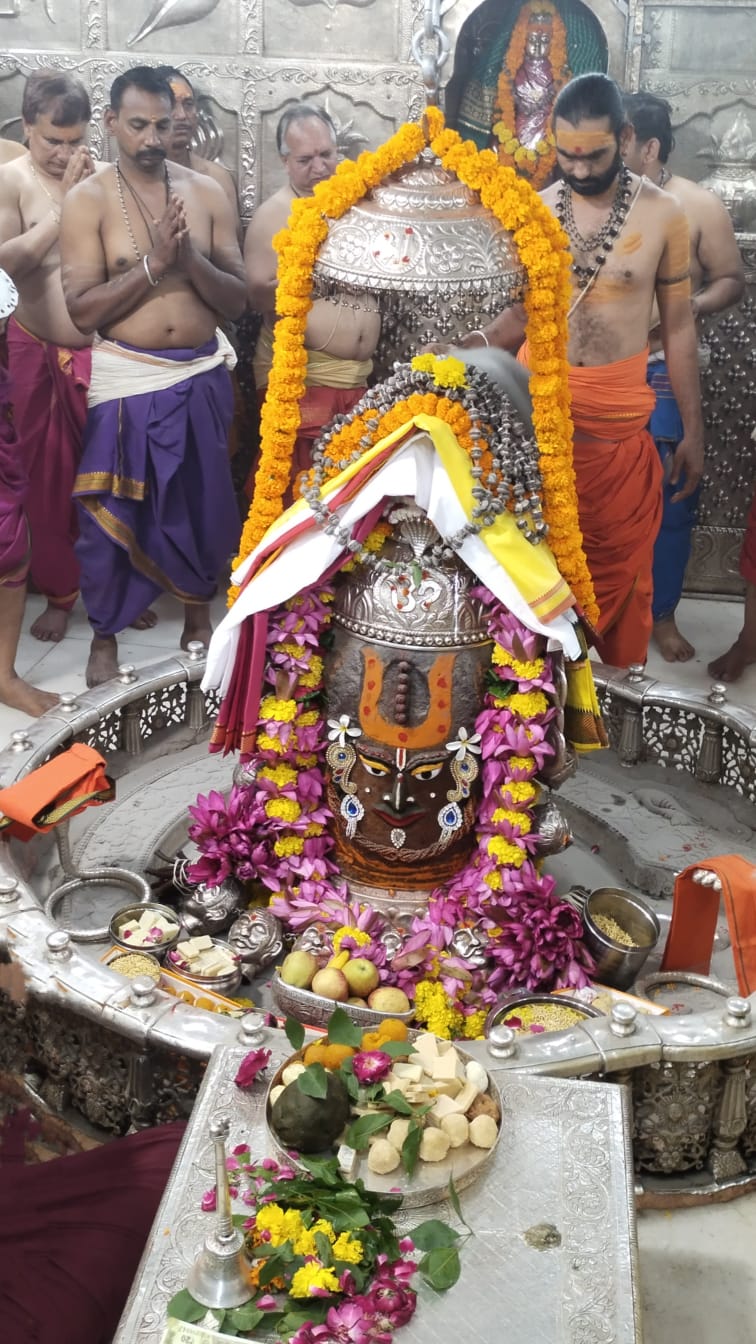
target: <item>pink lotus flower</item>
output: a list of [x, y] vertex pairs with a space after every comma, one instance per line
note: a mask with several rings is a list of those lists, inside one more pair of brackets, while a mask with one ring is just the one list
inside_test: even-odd
[[248, 1052], [241, 1062], [234, 1080], [236, 1085], [241, 1089], [247, 1089], [252, 1087], [259, 1073], [267, 1067], [271, 1057], [271, 1050], [258, 1049]]
[[371, 1050], [369, 1051], [360, 1051], [352, 1057], [353, 1073], [360, 1083], [367, 1085], [378, 1082], [387, 1076], [391, 1069], [392, 1063], [392, 1057], [386, 1052], [379, 1050]]

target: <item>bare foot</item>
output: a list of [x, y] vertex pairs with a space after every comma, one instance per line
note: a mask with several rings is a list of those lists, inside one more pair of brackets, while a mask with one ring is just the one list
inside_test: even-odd
[[34, 717], [38, 717], [56, 706], [59, 702], [59, 698], [56, 694], [48, 693], [33, 686], [23, 679], [15, 675], [5, 682], [0, 682], [0, 703]]
[[756, 647], [745, 642], [739, 637], [729, 650], [708, 665], [707, 671], [716, 680], [727, 683], [736, 681], [740, 678], [746, 667], [756, 662]]
[[158, 623], [158, 617], [156, 612], [148, 608], [138, 617], [131, 623], [131, 628], [139, 630], [145, 630], [153, 628]]
[[70, 612], [55, 606], [48, 602], [46, 609], [33, 623], [31, 627], [31, 634], [36, 638], [44, 642], [60, 642], [66, 633]]
[[89, 658], [86, 670], [86, 683], [89, 688], [98, 686], [115, 677], [118, 671], [117, 652], [117, 644], [115, 636], [105, 637], [99, 637], [95, 635], [92, 639]]
[[673, 614], [654, 623], [653, 632], [654, 640], [662, 656], [666, 661], [673, 662], [677, 661], [684, 662], [689, 660], [695, 655], [695, 649], [680, 632]]
[[186, 608], [185, 622], [179, 646], [186, 652], [191, 642], [200, 642], [206, 649], [209, 645], [213, 629], [209, 616], [209, 612], [206, 606], [193, 608]]

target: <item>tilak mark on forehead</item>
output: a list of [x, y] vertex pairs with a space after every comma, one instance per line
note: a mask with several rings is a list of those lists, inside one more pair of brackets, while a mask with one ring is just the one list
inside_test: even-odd
[[578, 129], [560, 129], [557, 133], [557, 149], [570, 155], [578, 155], [591, 153], [604, 148], [616, 148], [616, 138], [611, 132], [601, 131], [582, 131]]

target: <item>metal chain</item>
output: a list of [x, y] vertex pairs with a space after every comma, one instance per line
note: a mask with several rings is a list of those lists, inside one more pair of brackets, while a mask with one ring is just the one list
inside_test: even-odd
[[416, 31], [412, 39], [412, 52], [413, 58], [419, 66], [426, 95], [426, 102], [428, 106], [438, 104], [440, 90], [439, 77], [450, 51], [450, 41], [441, 28], [441, 0], [426, 0], [422, 28]]

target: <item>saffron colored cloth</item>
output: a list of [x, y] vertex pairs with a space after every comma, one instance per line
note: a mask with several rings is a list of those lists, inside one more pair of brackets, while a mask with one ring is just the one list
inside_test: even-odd
[[[573, 457], [583, 544], [600, 612], [597, 626], [599, 651], [604, 662], [619, 667], [645, 662], [652, 629], [652, 573], [653, 551], [662, 515], [662, 469], [654, 442], [646, 426], [654, 406], [654, 394], [646, 383], [647, 350], [607, 365], [588, 367], [570, 366], [569, 374], [574, 430]], [[528, 342], [518, 351], [518, 360], [528, 366]]]
[[0, 363], [0, 587], [16, 588], [24, 585], [28, 576], [30, 560], [30, 534], [25, 512], [25, 504], [28, 487], [28, 478], [12, 421], [10, 380], [6, 369]]
[[707, 975], [709, 971], [720, 901], [720, 891], [693, 881], [694, 872], [704, 870], [715, 874], [721, 882], [721, 898], [727, 917], [733, 956], [740, 994], [747, 997], [756, 990], [756, 869], [751, 862], [738, 855], [724, 855], [698, 862], [685, 869], [675, 879], [672, 918], [661, 965], [663, 971], [685, 970]]
[[91, 368], [91, 348], [68, 349], [43, 341], [25, 329], [14, 317], [8, 322], [7, 339], [15, 428], [29, 481], [26, 508], [32, 543], [31, 577], [37, 589], [53, 605], [67, 611], [73, 607], [79, 592], [79, 569], [75, 554], [77, 516], [71, 493], [79, 464], [87, 407], [87, 393]]
[[217, 349], [215, 337], [200, 348], [148, 352], [125, 346], [126, 355], [187, 363], [187, 378], [161, 390], [104, 402], [89, 409], [83, 455], [73, 492], [80, 506], [80, 536], [76, 551], [81, 565], [81, 592], [90, 622], [98, 637], [115, 635], [134, 621], [157, 595], [166, 590], [185, 603], [206, 603], [214, 596], [219, 575], [237, 548], [240, 525], [228, 460], [228, 437], [233, 411], [233, 396], [229, 373], [222, 363], [192, 377], [191, 360], [204, 359]]
[[[365, 393], [365, 385], [348, 389], [320, 386], [308, 386], [300, 402], [300, 426], [294, 445], [290, 480], [294, 483], [302, 471], [309, 471], [312, 465], [312, 449], [323, 430], [335, 416], [348, 414]], [[252, 499], [254, 492], [254, 481], [257, 464], [251, 469], [245, 484], [245, 492], [248, 499]], [[266, 398], [266, 388], [257, 392], [260, 411]]]
[[656, 396], [656, 405], [650, 419], [648, 428], [655, 442], [664, 474], [662, 521], [654, 548], [653, 571], [653, 620], [658, 621], [673, 615], [682, 597], [685, 572], [690, 555], [693, 528], [696, 522], [700, 492], [700, 486], [688, 497], [673, 503], [672, 498], [682, 487], [684, 476], [673, 486], [668, 479], [674, 453], [684, 434], [682, 420], [671, 386], [665, 360], [655, 357], [647, 369], [647, 383]]
[[746, 524], [746, 531], [743, 546], [741, 552], [739, 566], [741, 575], [749, 584], [756, 585], [756, 494], [755, 492], [751, 505]]
[[176, 1123], [111, 1141], [98, 1149], [31, 1166], [20, 1165], [13, 1141], [0, 1145], [0, 1317], [3, 1344], [109, 1344], [124, 1308], [148, 1236], [184, 1132], [184, 1124]]

